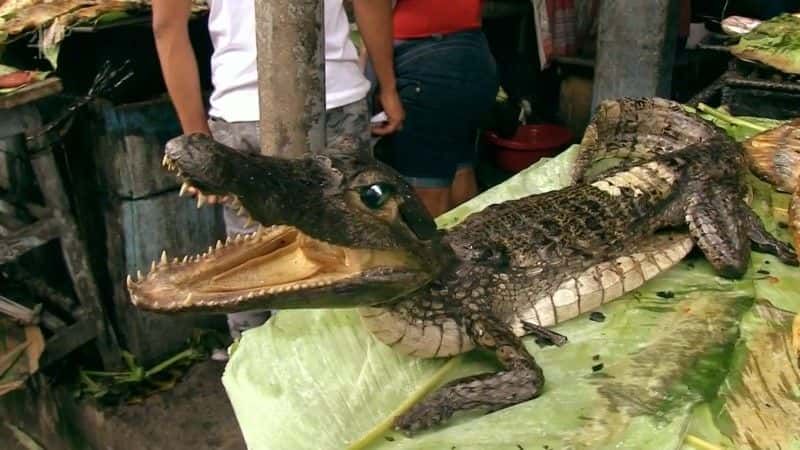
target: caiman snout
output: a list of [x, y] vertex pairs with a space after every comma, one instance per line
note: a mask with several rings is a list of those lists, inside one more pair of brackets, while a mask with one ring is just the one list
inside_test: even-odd
[[198, 206], [203, 206], [207, 195], [223, 196], [230, 206], [253, 225], [260, 225], [259, 231], [217, 244], [201, 255], [173, 258], [164, 257], [154, 263], [147, 274], [130, 278], [128, 286], [133, 302], [143, 309], [167, 312], [188, 310], [229, 311], [257, 308], [304, 308], [372, 305], [391, 300], [425, 285], [438, 275], [448, 253], [442, 249], [434, 222], [406, 182], [393, 170], [358, 152], [331, 149], [329, 153], [286, 159], [238, 151], [222, 144], [203, 134], [193, 134], [172, 139], [165, 148], [164, 166], [177, 173], [183, 184], [181, 194], [192, 187], [197, 190]]

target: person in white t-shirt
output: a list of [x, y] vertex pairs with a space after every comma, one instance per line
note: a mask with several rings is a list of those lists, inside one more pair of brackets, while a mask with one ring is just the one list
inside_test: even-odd
[[[254, 0], [208, 0], [209, 10], [208, 28], [214, 49], [211, 60], [213, 91], [210, 98], [210, 110], [205, 112], [198, 71], [198, 64], [189, 38], [188, 25], [191, 9], [191, 0], [152, 0], [153, 29], [163, 76], [184, 134], [203, 133], [212, 135], [215, 140], [238, 150], [260, 152], [258, 127], [259, 111]], [[393, 65], [392, 0], [352, 0], [358, 27], [372, 63], [378, 73], [379, 100], [387, 116], [386, 121], [370, 129], [366, 99], [370, 86], [358, 63], [359, 56], [349, 36], [350, 28], [342, 0], [324, 0], [326, 116], [328, 142], [345, 136], [368, 145], [371, 134], [386, 135], [400, 129], [404, 118], [404, 111], [396, 89]], [[245, 312], [228, 315], [228, 321], [232, 336], [236, 339], [242, 330], [262, 324], [268, 318], [269, 312]], [[254, 231], [245, 227], [242, 219], [225, 207], [226, 230], [229, 235]], [[208, 203], [214, 203], [218, 200], [211, 196]]]

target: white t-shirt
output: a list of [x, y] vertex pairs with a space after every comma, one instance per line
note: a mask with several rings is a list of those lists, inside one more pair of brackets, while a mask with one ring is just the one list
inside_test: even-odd
[[[214, 50], [211, 60], [212, 80], [214, 87], [210, 100], [210, 115], [232, 122], [259, 120], [259, 115], [254, 0], [208, 0], [210, 10], [208, 27]], [[325, 66], [326, 108], [331, 109], [355, 102], [365, 97], [371, 85], [358, 66], [358, 54], [349, 37], [349, 23], [341, 0], [325, 0]]]

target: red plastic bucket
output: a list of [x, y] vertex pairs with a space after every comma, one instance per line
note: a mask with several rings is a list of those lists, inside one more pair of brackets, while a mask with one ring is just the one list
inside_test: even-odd
[[486, 131], [486, 138], [495, 163], [501, 169], [516, 173], [526, 168], [541, 158], [552, 156], [565, 148], [572, 142], [572, 136], [568, 128], [550, 124], [521, 125], [513, 138], [503, 139], [491, 131]]

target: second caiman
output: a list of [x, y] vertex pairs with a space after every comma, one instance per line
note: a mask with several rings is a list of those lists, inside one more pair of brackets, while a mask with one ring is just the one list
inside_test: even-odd
[[546, 328], [594, 309], [634, 289], [678, 263], [696, 245], [722, 277], [740, 277], [747, 269], [751, 248], [773, 254], [789, 265], [797, 262], [793, 249], [769, 234], [747, 204], [746, 167], [741, 148], [721, 130], [682, 109], [681, 105], [660, 99], [627, 99], [602, 103], [585, 133], [572, 187], [490, 206], [447, 231], [438, 230], [412, 189], [395, 171], [375, 160], [367, 149], [331, 148], [322, 154], [292, 160], [237, 152], [201, 135], [182, 136], [168, 143], [164, 162], [185, 182], [207, 195], [224, 195], [244, 214], [263, 226], [257, 233], [219, 242], [204, 254], [170, 260], [164, 253], [147, 274], [127, 281], [132, 300], [139, 308], [167, 313], [190, 311], [226, 312], [255, 309], [359, 307], [365, 325], [376, 338], [400, 352], [420, 357], [448, 357], [477, 347], [493, 351], [505, 370], [453, 381], [431, 394], [396, 421], [396, 427], [409, 433], [438, 424], [458, 411], [480, 409], [493, 411], [535, 398], [542, 392], [544, 373], [520, 340], [531, 333], [563, 344], [564, 339]]

